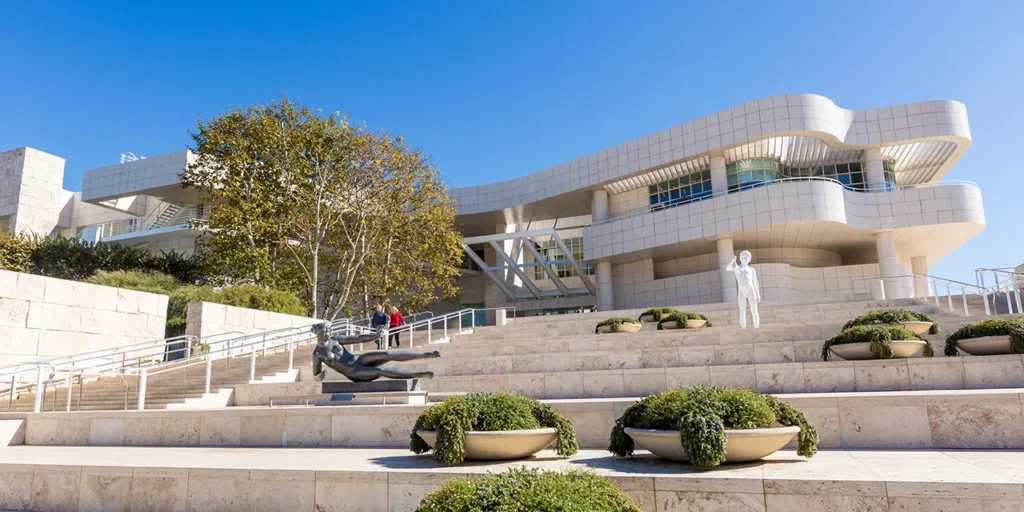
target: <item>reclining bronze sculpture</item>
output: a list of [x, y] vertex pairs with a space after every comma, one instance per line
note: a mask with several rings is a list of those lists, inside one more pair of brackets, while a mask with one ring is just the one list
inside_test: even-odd
[[357, 356], [348, 351], [344, 346], [376, 341], [380, 336], [380, 332], [351, 336], [331, 336], [329, 322], [322, 322], [312, 326], [311, 330], [317, 337], [317, 345], [312, 354], [312, 368], [315, 381], [322, 381], [326, 375], [325, 365], [346, 377], [353, 382], [369, 382], [382, 377], [396, 379], [433, 378], [433, 372], [416, 372], [401, 368], [383, 368], [379, 365], [395, 361], [406, 361], [440, 357], [439, 351], [425, 352], [418, 352], [410, 350], [382, 351], [367, 352]]

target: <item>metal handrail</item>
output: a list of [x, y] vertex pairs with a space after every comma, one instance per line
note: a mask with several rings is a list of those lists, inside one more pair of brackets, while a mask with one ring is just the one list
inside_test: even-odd
[[[988, 301], [988, 295], [994, 293], [995, 290], [964, 282], [924, 274], [913, 273], [897, 276], [851, 278], [851, 295], [857, 296], [856, 286], [857, 282], [879, 283], [878, 291], [880, 300], [886, 300], [885, 282], [895, 280], [900, 284], [909, 278], [913, 291], [912, 297], [928, 299], [929, 292], [935, 300], [935, 305], [941, 307], [939, 300], [939, 283], [944, 284], [946, 288], [947, 308], [956, 311], [952, 299], [954, 288], [959, 289], [962, 308], [965, 315], [969, 315], [969, 311], [967, 299], [968, 294], [980, 295], [985, 305], [985, 312], [987, 316], [992, 314]], [[917, 285], [920, 279], [924, 280], [926, 295], [922, 297], [916, 297]], [[929, 290], [935, 290], [934, 294]]]
[[[1021, 296], [1021, 286], [1024, 285], [1024, 273], [1020, 273], [1016, 271], [1017, 267], [1005, 267], [1003, 268], [979, 268], [975, 269], [976, 279], [980, 286], [984, 286], [986, 273], [991, 273], [993, 278], [996, 283], [996, 287], [1006, 295], [1006, 300], [1009, 313], [1013, 313], [1014, 301], [1016, 305], [1017, 314], [1024, 313], [1024, 305]], [[995, 296], [993, 296], [993, 307], [995, 307]], [[1000, 275], [1007, 276], [1000, 281]], [[1015, 300], [1011, 302], [1011, 292]]]
[[720, 191], [688, 200], [665, 208], [653, 209], [649, 205], [598, 221], [592, 222], [591, 226], [594, 226], [639, 215], [652, 213], [720, 197], [724, 197], [731, 193], [741, 192], [782, 183], [805, 181], [820, 181], [838, 184], [846, 190], [853, 192], [875, 193], [882, 192], [893, 192], [905, 189], [928, 188], [942, 186], [970, 186], [979, 187], [976, 183], [964, 180], [949, 181], [932, 184], [920, 184], [904, 186], [893, 189], [888, 186], [882, 187], [856, 188], [831, 178], [810, 176], [812, 177], [790, 177], [777, 179], [732, 191]]

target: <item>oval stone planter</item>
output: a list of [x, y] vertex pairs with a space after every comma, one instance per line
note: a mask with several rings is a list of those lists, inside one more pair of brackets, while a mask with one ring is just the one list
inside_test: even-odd
[[673, 321], [669, 322], [665, 322], [660, 324], [662, 329], [665, 330], [674, 330], [679, 328], [676, 321]]
[[687, 328], [703, 328], [706, 324], [708, 320], [698, 319], [686, 319]]
[[644, 315], [639, 318], [640, 322], [647, 323], [653, 323], [656, 321], [653, 315]]
[[[624, 332], [631, 333], [640, 332], [643, 326], [640, 324], [619, 324], [617, 332], [621, 333]], [[598, 333], [611, 333], [611, 326], [602, 326], [598, 328]]]
[[[798, 426], [789, 427], [737, 430], [726, 430], [726, 462], [750, 462], [766, 457], [786, 446], [801, 431]], [[660, 430], [625, 428], [625, 433], [631, 437], [638, 446], [649, 451], [656, 456], [670, 460], [684, 462], [688, 461], [678, 430]]]
[[[529, 457], [554, 444], [557, 439], [557, 431], [554, 427], [528, 430], [484, 432], [474, 431], [466, 432], [466, 459], [483, 461], [519, 459]], [[432, 449], [436, 443], [436, 431], [418, 430], [417, 433]]]
[[958, 349], [972, 356], [997, 355], [1013, 354], [1010, 344], [1010, 338], [1007, 334], [1000, 336], [990, 336], [959, 340], [956, 343]]
[[927, 333], [931, 328], [934, 324], [932, 322], [920, 321], [910, 321], [906, 322], [902, 322], [901, 325], [916, 335], [923, 335]]
[[[874, 359], [874, 355], [870, 352], [870, 342], [861, 342], [838, 345], [834, 345], [829, 348], [832, 354], [844, 360], [867, 360]], [[922, 350], [927, 342], [916, 340], [893, 340], [891, 343], [893, 351], [893, 358], [910, 358]]]

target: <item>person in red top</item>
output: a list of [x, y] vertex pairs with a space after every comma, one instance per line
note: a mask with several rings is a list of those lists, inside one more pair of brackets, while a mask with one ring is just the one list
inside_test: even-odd
[[[391, 329], [394, 329], [405, 324], [404, 319], [397, 307], [392, 307], [389, 324]], [[390, 349], [393, 342], [396, 348], [401, 348], [400, 333], [396, 332], [390, 336], [389, 347]]]

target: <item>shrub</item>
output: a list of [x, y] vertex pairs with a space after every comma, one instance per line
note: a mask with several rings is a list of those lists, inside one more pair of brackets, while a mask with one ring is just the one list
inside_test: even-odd
[[38, 238], [33, 236], [21, 234], [14, 234], [7, 231], [5, 226], [0, 226], [0, 270], [6, 270], [18, 272], [30, 272], [32, 268], [32, 254], [39, 242]]
[[1024, 353], [1024, 319], [988, 319], [976, 323], [964, 325], [947, 337], [944, 354], [948, 356], [956, 356], [960, 354], [955, 343], [960, 340], [990, 336], [999, 336], [1008, 335], [1010, 339], [1010, 345], [1012, 353]]
[[157, 272], [104, 271], [101, 270], [91, 277], [87, 278], [85, 282], [98, 285], [135, 290], [140, 291], [168, 295], [181, 285], [174, 277]]
[[459, 464], [465, 459], [465, 433], [469, 431], [502, 431], [556, 428], [558, 432], [556, 447], [557, 455], [568, 456], [577, 453], [578, 447], [572, 423], [548, 405], [524, 396], [504, 393], [476, 393], [460, 396], [453, 396], [423, 412], [417, 420], [411, 434], [410, 450], [418, 454], [432, 450], [418, 434], [418, 430], [437, 431], [437, 436], [433, 456], [439, 462], [450, 465]]
[[161, 251], [160, 255], [152, 255], [147, 267], [152, 270], [173, 276], [178, 281], [184, 284], [202, 284], [207, 282], [205, 265], [203, 257], [199, 254], [185, 255], [181, 253]]
[[934, 335], [940, 334], [940, 330], [938, 324], [931, 318], [927, 315], [903, 309], [889, 309], [883, 310], [870, 311], [848, 322], [844, 325], [843, 330], [849, 329], [856, 326], [871, 325], [880, 325], [889, 324], [898, 325], [903, 322], [921, 321], [926, 322], [931, 322], [932, 326], [928, 333]]
[[615, 318], [610, 318], [599, 322], [595, 328], [595, 333], [599, 332], [600, 327], [606, 326], [610, 326], [610, 332], [614, 333], [619, 331], [619, 326], [622, 324], [642, 325], [639, 320], [626, 317], [617, 317]]
[[697, 313], [687, 312], [676, 312], [663, 317], [658, 323], [658, 329], [663, 330], [662, 324], [670, 322], [677, 322], [677, 328], [687, 328], [686, 320], [703, 320], [707, 321], [704, 327], [711, 327], [712, 324], [705, 315]]
[[667, 307], [656, 307], [654, 308], [650, 308], [644, 311], [638, 318], [638, 320], [644, 316], [653, 316], [655, 322], [658, 322], [666, 316], [677, 313], [680, 311]]
[[616, 488], [608, 479], [583, 470], [571, 470], [564, 472], [545, 471], [534, 469], [520, 468], [480, 477], [461, 478], [450, 480], [438, 489], [427, 494], [420, 503], [417, 512], [491, 511], [503, 512], [530, 511], [642, 512], [627, 496]]
[[935, 353], [929, 341], [918, 336], [901, 326], [879, 325], [864, 325], [849, 328], [844, 330], [838, 335], [826, 341], [822, 348], [822, 361], [830, 361], [830, 355], [829, 348], [834, 345], [854, 343], [869, 342], [871, 351], [876, 359], [885, 359], [893, 357], [891, 342], [901, 340], [910, 340], [925, 341], [924, 357], [932, 357]]
[[798, 455], [811, 458], [817, 451], [818, 438], [816, 430], [801, 412], [769, 395], [763, 395], [751, 389], [708, 386], [702, 385], [690, 388], [679, 388], [647, 396], [630, 407], [617, 420], [610, 437], [609, 451], [618, 457], [632, 456], [635, 448], [633, 440], [625, 432], [625, 428], [679, 430], [681, 442], [691, 463], [696, 466], [707, 468], [718, 466], [725, 461], [726, 443], [725, 429], [769, 428], [777, 424], [785, 426], [799, 426], [798, 443]]

